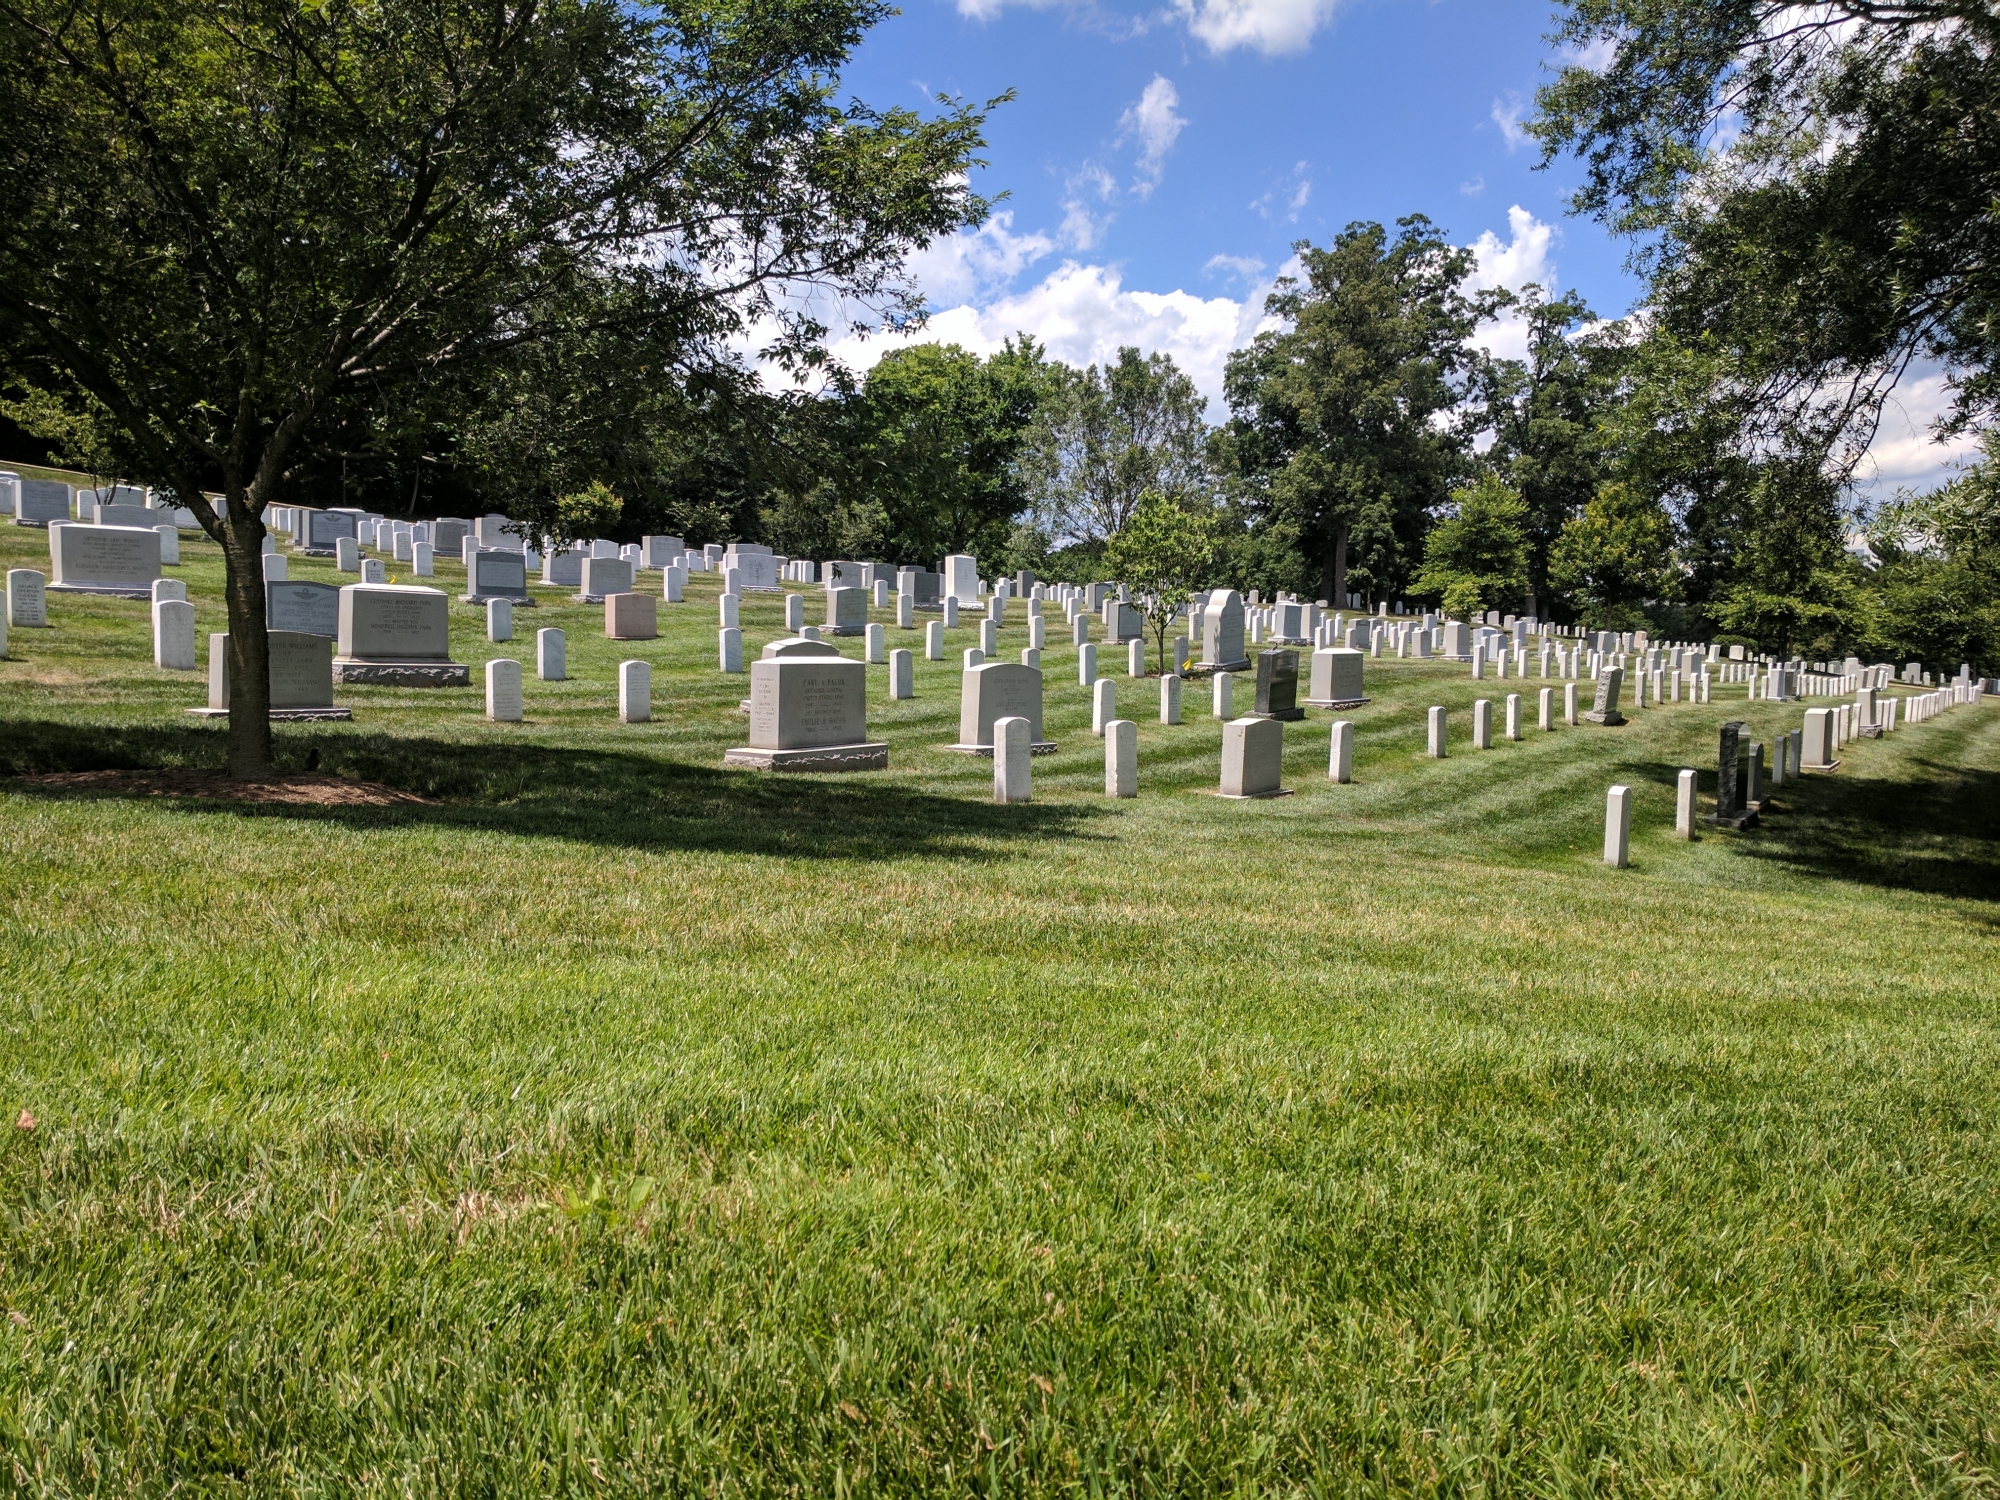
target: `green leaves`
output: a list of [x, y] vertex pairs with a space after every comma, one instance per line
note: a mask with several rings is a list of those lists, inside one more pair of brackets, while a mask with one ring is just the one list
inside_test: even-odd
[[1571, 595], [1583, 622], [1601, 629], [1627, 629], [1644, 622], [1637, 606], [1647, 600], [1663, 598], [1674, 580], [1673, 524], [1659, 503], [1624, 482], [1604, 484], [1581, 513], [1565, 526], [1552, 552], [1549, 567], [1550, 582]]
[[1495, 477], [1486, 476], [1451, 495], [1456, 513], [1436, 523], [1427, 537], [1424, 566], [1412, 583], [1413, 592], [1439, 598], [1446, 613], [1466, 619], [1485, 609], [1513, 604], [1526, 592], [1525, 506], [1518, 495]]
[[1304, 280], [1282, 280], [1267, 302], [1266, 312], [1289, 325], [1230, 357], [1225, 384], [1233, 416], [1223, 449], [1235, 466], [1239, 484], [1261, 516], [1289, 522], [1329, 596], [1346, 592], [1349, 544], [1359, 544], [1367, 587], [1383, 590], [1403, 575], [1406, 554], [1420, 543], [1430, 509], [1443, 503], [1449, 482], [1461, 471], [1469, 434], [1445, 417], [1464, 400], [1473, 356], [1465, 341], [1498, 303], [1492, 296], [1468, 297], [1463, 289], [1472, 268], [1471, 253], [1451, 246], [1428, 220], [1417, 216], [1401, 221], [1393, 241], [1380, 224], [1352, 224], [1326, 249], [1300, 244]]

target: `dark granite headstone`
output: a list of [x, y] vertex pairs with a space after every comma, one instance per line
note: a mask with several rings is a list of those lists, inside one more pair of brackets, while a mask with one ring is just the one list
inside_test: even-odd
[[1256, 698], [1252, 717], [1292, 720], [1302, 719], [1305, 713], [1296, 706], [1299, 652], [1288, 649], [1275, 649], [1261, 652], [1257, 660]]
[[1714, 826], [1740, 828], [1756, 826], [1757, 812], [1744, 808], [1740, 776], [1741, 736], [1745, 726], [1741, 720], [1724, 722], [1720, 730], [1718, 757], [1717, 811], [1706, 820]]

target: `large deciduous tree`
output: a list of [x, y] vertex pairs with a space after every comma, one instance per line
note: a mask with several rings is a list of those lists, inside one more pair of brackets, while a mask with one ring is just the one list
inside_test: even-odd
[[1368, 592], [1388, 592], [1404, 575], [1431, 508], [1444, 504], [1452, 479], [1462, 473], [1470, 432], [1449, 415], [1467, 399], [1476, 356], [1466, 340], [1502, 299], [1496, 294], [1469, 295], [1465, 286], [1474, 266], [1472, 252], [1451, 246], [1426, 218], [1401, 219], [1393, 241], [1379, 223], [1353, 223], [1326, 250], [1299, 243], [1303, 279], [1283, 278], [1267, 300], [1266, 311], [1285, 325], [1229, 357], [1225, 391], [1233, 416], [1219, 445], [1240, 486], [1258, 497], [1261, 523], [1290, 531], [1320, 575], [1320, 587], [1334, 602], [1344, 602], [1358, 550]]
[[1526, 508], [1519, 495], [1490, 473], [1451, 494], [1451, 513], [1438, 521], [1426, 537], [1423, 567], [1411, 584], [1414, 592], [1437, 598], [1446, 614], [1474, 621], [1482, 610], [1518, 603], [1527, 588]]
[[[330, 412], [392, 413], [420, 385], [502, 372], [542, 340], [597, 332], [640, 348], [651, 371], [685, 378], [729, 365], [728, 340], [761, 328], [779, 361], [813, 363], [826, 330], [811, 316], [814, 289], [896, 322], [920, 307], [900, 268], [906, 252], [983, 216], [986, 205], [965, 186], [984, 113], [953, 106], [934, 119], [835, 104], [838, 67], [886, 6], [878, 0], [374, 0], [0, 0], [0, 334], [23, 349], [41, 386], [95, 399], [130, 439], [139, 477], [178, 493], [225, 552], [231, 653], [230, 771], [257, 777], [271, 765], [260, 514], [307, 461]], [[219, 511], [199, 498], [211, 484], [223, 493]]]
[[1050, 365], [1038, 417], [1024, 443], [1019, 465], [1039, 529], [1058, 545], [1097, 549], [1126, 525], [1148, 491], [1184, 501], [1207, 496], [1210, 487], [1204, 415], [1206, 400], [1169, 354], [1123, 347], [1115, 361], [1082, 369]]
[[896, 562], [929, 566], [952, 552], [995, 554], [1004, 549], [1026, 502], [1014, 463], [1036, 413], [1047, 370], [1038, 345], [1025, 335], [985, 359], [956, 345], [921, 344], [886, 354], [870, 371], [858, 396], [847, 403], [844, 414], [846, 478], [842, 488], [849, 504], [865, 503], [880, 511], [881, 545]]
[[1608, 334], [1595, 331], [1591, 311], [1575, 291], [1554, 299], [1533, 283], [1511, 299], [1527, 343], [1524, 358], [1488, 360], [1480, 367], [1477, 379], [1485, 426], [1493, 437], [1484, 459], [1523, 499], [1528, 556], [1527, 612], [1538, 617], [1551, 613], [1550, 554], [1565, 526], [1582, 513], [1597, 492], [1606, 459], [1602, 420], [1618, 399], [1619, 374], [1630, 359], [1616, 324]]
[[1960, 403], [1953, 421], [1975, 421], [2000, 409], [2000, 212], [2000, 6], [1978, 0], [1566, 0], [1556, 38], [1579, 58], [1542, 91], [1536, 131], [1550, 160], [1574, 152], [1585, 167], [1575, 206], [1639, 237], [1661, 326], [1682, 339], [1719, 338], [1752, 395], [1744, 410], [1757, 434], [1831, 455], [1836, 476], [1867, 446], [1884, 393], [1914, 359], [1936, 359], [1957, 373]]

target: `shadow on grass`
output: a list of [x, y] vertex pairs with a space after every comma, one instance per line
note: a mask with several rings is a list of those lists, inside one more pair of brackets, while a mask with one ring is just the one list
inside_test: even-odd
[[[1000, 806], [980, 799], [939, 796], [867, 774], [809, 776], [725, 771], [620, 751], [456, 743], [418, 737], [321, 733], [297, 725], [280, 735], [279, 770], [299, 770], [311, 749], [320, 750], [320, 770], [447, 800], [436, 806], [337, 806], [181, 800], [178, 806], [239, 818], [273, 817], [330, 823], [359, 830], [430, 826], [549, 838], [644, 850], [680, 849], [815, 858], [887, 859], [916, 855], [972, 859], [1001, 857], [988, 842], [1088, 836], [1089, 807], [1035, 803]], [[190, 726], [106, 726], [0, 721], [0, 766], [15, 774], [216, 765], [221, 740], [213, 730]], [[74, 797], [29, 783], [14, 783], [17, 794]]]
[[[1805, 775], [1774, 789], [1765, 781], [1763, 790], [1774, 806], [1757, 829], [1743, 833], [1721, 832], [1744, 857], [1781, 863], [1807, 876], [2000, 905], [2000, 773], [1913, 757], [1900, 762], [1901, 776]], [[1629, 773], [1669, 789], [1675, 786], [1680, 767], [1660, 762], [1631, 767]], [[1710, 810], [1717, 774], [1712, 767], [1699, 769], [1698, 790]], [[1703, 825], [1701, 837], [1719, 832]]]

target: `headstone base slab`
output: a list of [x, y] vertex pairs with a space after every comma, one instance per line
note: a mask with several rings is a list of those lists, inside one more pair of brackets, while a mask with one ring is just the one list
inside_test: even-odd
[[849, 626], [845, 627], [825, 626], [820, 627], [823, 635], [838, 637], [859, 637], [865, 635], [866, 630], [865, 626]]
[[1883, 735], [1883, 729], [1880, 724], [1861, 727], [1857, 732], [1859, 737], [1871, 739], [1880, 739]]
[[1183, 670], [1182, 676], [1192, 678], [1207, 678], [1218, 672], [1228, 672], [1232, 673], [1249, 670], [1252, 664], [1247, 658], [1239, 661], [1224, 663], [1211, 663], [1189, 662]]
[[1822, 764], [1805, 763], [1800, 769], [1806, 772], [1811, 772], [1823, 774], [1831, 774], [1839, 769], [1842, 762], [1838, 759]]
[[58, 582], [45, 583], [45, 593], [74, 593], [151, 601], [151, 588], [134, 588], [118, 585]]
[[724, 765], [761, 770], [832, 772], [888, 769], [888, 747], [886, 743], [861, 743], [851, 745], [785, 749], [767, 749], [752, 747], [735, 747], [725, 752]]
[[1254, 710], [1249, 711], [1240, 716], [1245, 718], [1274, 719], [1287, 722], [1298, 721], [1305, 719], [1304, 709], [1297, 707], [1291, 709], [1261, 713]]
[[[531, 597], [512, 594], [465, 594], [458, 596], [459, 601], [483, 608], [487, 603], [497, 600], [503, 600], [519, 607], [535, 607], [539, 602]], [[602, 603], [601, 596], [591, 602]]]
[[1724, 814], [1717, 813], [1706, 816], [1698, 820], [1706, 825], [1741, 830], [1750, 829], [1759, 826], [1759, 814], [1757, 810], [1746, 810], [1740, 813]]
[[1627, 721], [1624, 715], [1615, 711], [1600, 713], [1594, 710], [1588, 710], [1579, 715], [1582, 719], [1608, 727], [1618, 727], [1624, 725]]
[[1210, 794], [1224, 800], [1269, 800], [1294, 795], [1293, 789], [1279, 788], [1262, 792], [1243, 794], [1233, 794], [1217, 791]]
[[365, 662], [335, 658], [332, 664], [333, 679], [336, 684], [379, 685], [407, 687], [462, 687], [471, 685], [469, 669], [465, 664], [446, 662]]
[[[331, 720], [345, 721], [353, 719], [351, 710], [343, 707], [321, 708], [287, 708], [273, 709], [268, 712], [270, 722], [326, 721]], [[203, 707], [185, 710], [192, 716], [208, 718], [228, 718], [230, 710]]]
[[1323, 709], [1344, 710], [1360, 707], [1373, 700], [1369, 697], [1364, 697], [1341, 699], [1321, 699], [1307, 698], [1302, 701], [1306, 706]]
[[[943, 747], [954, 753], [988, 759], [994, 758], [995, 748], [990, 744], [983, 745], [956, 743]], [[1051, 741], [1037, 741], [1030, 744], [1030, 756], [1054, 755], [1058, 750], [1058, 743]]]
[[291, 548], [293, 556], [319, 558], [334, 558], [338, 555], [336, 549], [326, 548], [295, 547]]

